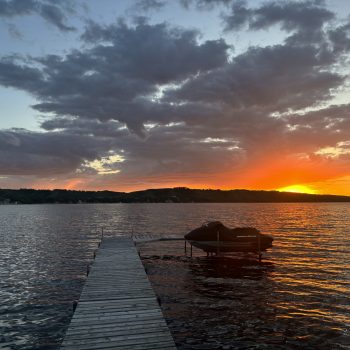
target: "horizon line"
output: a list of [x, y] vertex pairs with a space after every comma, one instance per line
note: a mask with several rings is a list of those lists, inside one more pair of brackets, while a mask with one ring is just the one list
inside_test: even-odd
[[3, 190], [18, 191], [23, 190], [46, 191], [60, 191], [83, 192], [101, 192], [124, 193], [128, 194], [132, 193], [153, 190], [179, 189], [193, 190], [210, 191], [220, 191], [224, 192], [235, 191], [265, 192], [276, 192], [281, 194], [285, 193], [297, 195], [325, 196], [350, 197], [350, 195], [332, 194], [309, 193], [303, 192], [285, 191], [281, 191], [277, 189], [256, 189], [234, 188], [229, 189], [211, 188], [194, 188], [183, 186], [177, 186], [173, 187], [148, 188], [139, 190], [129, 191], [120, 191], [104, 189], [105, 190], [96, 190], [74, 189], [56, 188], [52, 189], [44, 188], [1, 188], [0, 186], [0, 191]]

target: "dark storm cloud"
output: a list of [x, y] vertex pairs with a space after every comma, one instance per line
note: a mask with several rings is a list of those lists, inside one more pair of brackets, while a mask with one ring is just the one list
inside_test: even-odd
[[46, 21], [55, 26], [62, 31], [70, 31], [75, 30], [75, 28], [66, 24], [66, 15], [73, 13], [73, 7], [70, 2], [71, 1], [63, 0], [54, 1], [48, 0], [0, 0], [0, 17], [9, 18], [18, 16], [31, 15], [35, 14], [40, 16], [46, 20]]

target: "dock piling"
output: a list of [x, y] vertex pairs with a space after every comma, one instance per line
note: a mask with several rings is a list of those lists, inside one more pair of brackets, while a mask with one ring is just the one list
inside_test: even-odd
[[262, 259], [261, 244], [261, 237], [259, 233], [257, 234], [258, 240], [258, 254], [259, 262], [260, 264]]

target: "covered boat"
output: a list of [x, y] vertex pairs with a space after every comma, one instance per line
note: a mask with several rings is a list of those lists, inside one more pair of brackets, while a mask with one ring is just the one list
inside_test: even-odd
[[259, 253], [273, 246], [272, 245], [273, 237], [270, 235], [260, 233], [260, 231], [252, 227], [239, 227], [231, 229], [222, 224], [220, 221], [214, 221], [203, 224], [202, 226], [191, 231], [184, 236], [185, 240], [195, 247], [199, 248], [208, 253], [219, 252], [254, 252]]

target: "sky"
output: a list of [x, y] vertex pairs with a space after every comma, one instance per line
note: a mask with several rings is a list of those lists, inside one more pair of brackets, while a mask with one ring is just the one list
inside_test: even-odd
[[253, 1], [233, 0], [54, 0], [0, 0], [0, 188], [33, 188], [130, 191], [150, 188], [179, 187], [225, 189], [289, 190], [313, 193], [350, 195], [350, 4], [349, 0]]

